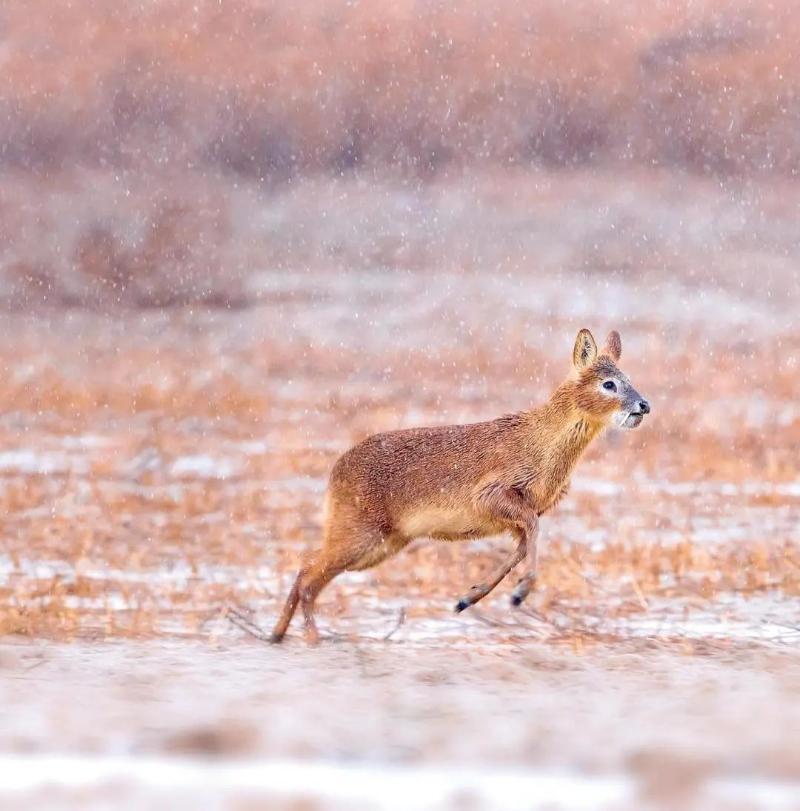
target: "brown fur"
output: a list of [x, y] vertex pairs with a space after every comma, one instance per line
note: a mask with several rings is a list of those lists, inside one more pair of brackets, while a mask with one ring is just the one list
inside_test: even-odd
[[[572, 375], [555, 390], [549, 401], [539, 408], [475, 424], [400, 430], [371, 436], [345, 453], [333, 466], [327, 493], [323, 548], [306, 557], [271, 639], [281, 641], [298, 603], [302, 604], [308, 639], [317, 641], [313, 604], [321, 589], [342, 571], [368, 569], [403, 549], [413, 538], [425, 536], [443, 540], [466, 540], [509, 531], [518, 543], [512, 555], [483, 583], [473, 587], [455, 606], [460, 611], [484, 597], [523, 559], [528, 558], [526, 570], [513, 593], [512, 602], [519, 605], [535, 581], [537, 520], [564, 496], [573, 467], [589, 444], [628, 401], [640, 403], [634, 419], [647, 406], [615, 365], [622, 349], [618, 333], [612, 332], [603, 351], [599, 354], [590, 331], [581, 329], [574, 345]], [[610, 377], [621, 381], [619, 395], [611, 396], [601, 391], [601, 382]]]

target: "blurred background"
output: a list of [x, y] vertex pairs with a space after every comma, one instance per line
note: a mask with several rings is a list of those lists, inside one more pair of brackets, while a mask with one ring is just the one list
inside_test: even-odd
[[[800, 506], [797, 312], [800, 305], [800, 17], [794, 3], [717, 0], [484, 2], [196, 0], [30, 2], [3, 0], [0, 23], [0, 701], [0, 798], [4, 808], [470, 808], [797, 808], [799, 689]], [[376, 430], [487, 419], [541, 403], [569, 370], [574, 336], [581, 327], [622, 332], [622, 367], [654, 409], [640, 431], [600, 438], [576, 472], [571, 495], [545, 523], [538, 594], [529, 607], [512, 613], [504, 588], [469, 612], [454, 617], [451, 603], [504, 553], [507, 539], [448, 545], [423, 542], [382, 568], [339, 578], [319, 601], [324, 644], [307, 651], [296, 630], [280, 650], [262, 645], [257, 629], [270, 627], [303, 550], [319, 542], [325, 478], [339, 453]], [[248, 631], [227, 618], [232, 605], [252, 620]]]
[[[30, 3], [8, 0], [2, 7], [2, 88], [0, 118], [3, 295], [11, 303], [143, 308], [202, 302], [210, 306], [246, 306], [264, 289], [258, 273], [321, 270], [527, 272], [584, 270], [609, 276], [653, 272], [739, 284], [743, 274], [778, 274], [795, 256], [795, 178], [800, 166], [800, 118], [796, 48], [800, 24], [791, 2], [536, 2], [426, 3], [338, 2], [301, 4], [253, 2]], [[718, 256], [733, 253], [731, 269], [717, 259], [700, 274], [705, 255]]]

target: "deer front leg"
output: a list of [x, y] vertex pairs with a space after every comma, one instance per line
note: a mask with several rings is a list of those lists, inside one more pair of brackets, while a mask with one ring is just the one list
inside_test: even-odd
[[527, 537], [527, 564], [524, 572], [514, 589], [511, 596], [511, 602], [512, 606], [519, 606], [526, 598], [535, 584], [537, 569], [538, 547], [537, 543], [539, 531], [538, 518], [536, 523], [531, 527]]
[[520, 530], [515, 530], [514, 534], [517, 541], [517, 545], [514, 551], [490, 576], [486, 581], [471, 587], [469, 591], [459, 599], [455, 607], [456, 614], [460, 612], [481, 600], [487, 595], [525, 558], [527, 542], [525, 533]]
[[476, 603], [492, 591], [529, 553], [529, 539], [533, 531], [534, 538], [538, 529], [538, 518], [522, 492], [515, 488], [493, 484], [481, 490], [476, 499], [476, 507], [498, 520], [511, 525], [511, 530], [517, 542], [516, 550], [491, 575], [488, 580], [472, 587], [456, 604], [455, 611], [459, 612]]

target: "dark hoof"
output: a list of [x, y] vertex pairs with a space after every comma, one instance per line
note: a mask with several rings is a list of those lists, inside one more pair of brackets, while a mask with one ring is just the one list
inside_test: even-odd
[[530, 594], [530, 589], [526, 589], [523, 591], [517, 591], [513, 592], [511, 598], [510, 602], [513, 607], [517, 607], [521, 605]]
[[462, 599], [456, 604], [454, 609], [455, 613], [459, 613], [468, 608], [471, 604], [468, 600]]
[[282, 634], [276, 634], [272, 633], [269, 638], [269, 644], [278, 644], [282, 642], [284, 635]]

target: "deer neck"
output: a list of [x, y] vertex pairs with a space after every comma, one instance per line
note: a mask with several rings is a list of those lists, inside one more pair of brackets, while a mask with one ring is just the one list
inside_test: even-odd
[[563, 483], [587, 447], [603, 428], [603, 423], [589, 418], [575, 406], [571, 384], [567, 382], [557, 389], [553, 396], [543, 408], [539, 416], [538, 424], [538, 433], [544, 441], [543, 454], [546, 469], [552, 474], [552, 478]]

